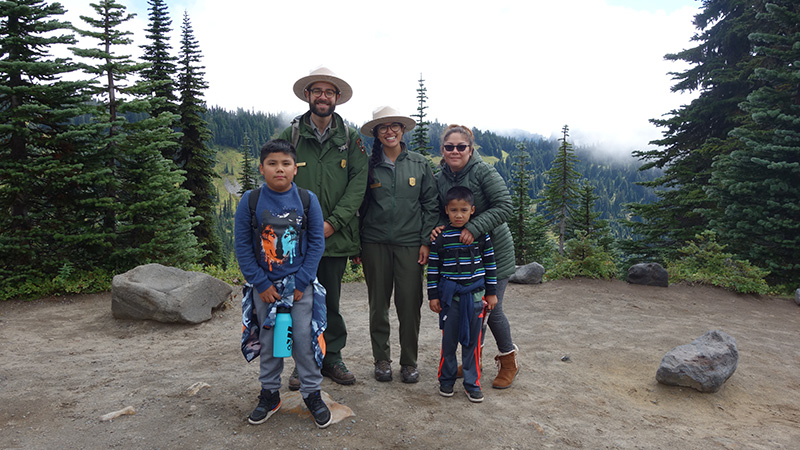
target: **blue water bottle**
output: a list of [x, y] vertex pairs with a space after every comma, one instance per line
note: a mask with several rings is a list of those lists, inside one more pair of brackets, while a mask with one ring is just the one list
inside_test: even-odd
[[292, 353], [292, 326], [291, 309], [287, 307], [282, 306], [277, 308], [276, 320], [275, 322], [273, 340], [273, 356], [283, 358], [290, 357]]

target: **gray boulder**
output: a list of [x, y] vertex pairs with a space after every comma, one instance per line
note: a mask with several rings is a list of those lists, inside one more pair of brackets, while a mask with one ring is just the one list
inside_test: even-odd
[[738, 352], [735, 340], [732, 336], [718, 330], [711, 330], [690, 343], [676, 347], [667, 353], [663, 358], [656, 374], [657, 382], [668, 385], [689, 387], [699, 391], [712, 393], [718, 391], [726, 380], [735, 372], [738, 362]]
[[798, 288], [795, 292], [795, 302], [799, 307], [800, 305], [800, 288]]
[[164, 266], [159, 264], [147, 264], [135, 268], [125, 273], [114, 277], [112, 283], [112, 313], [115, 318], [124, 319], [152, 320], [170, 323], [198, 323], [211, 319], [212, 309], [218, 307], [228, 299], [232, 292], [232, 287], [226, 283], [206, 274], [197, 272], [188, 272], [177, 268]]
[[534, 262], [529, 264], [521, 266], [517, 266], [515, 273], [509, 278], [509, 282], [523, 284], [541, 284], [545, 271], [544, 267], [538, 263]]
[[643, 285], [668, 287], [669, 283], [668, 278], [668, 272], [659, 263], [642, 263], [633, 265], [629, 268], [627, 278], [627, 283]]

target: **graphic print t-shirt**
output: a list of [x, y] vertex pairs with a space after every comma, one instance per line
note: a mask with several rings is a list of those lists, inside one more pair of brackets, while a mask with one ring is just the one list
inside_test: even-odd
[[285, 264], [292, 265], [300, 253], [300, 234], [303, 218], [301, 209], [300, 214], [295, 210], [274, 212], [264, 208], [259, 221], [259, 228], [261, 239], [262, 259], [268, 266], [270, 271], [278, 270], [276, 266]]

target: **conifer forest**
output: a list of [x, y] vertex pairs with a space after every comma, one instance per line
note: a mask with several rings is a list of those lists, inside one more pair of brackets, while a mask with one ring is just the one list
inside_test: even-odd
[[[291, 118], [271, 111], [228, 110], [206, 103], [203, 43], [196, 40], [189, 11], [174, 18], [165, 0], [148, 0], [147, 43], [131, 53], [132, 34], [120, 26], [133, 17], [123, 4], [110, 0], [96, 0], [92, 14], [71, 25], [62, 19], [66, 7], [57, 2], [19, 0], [0, 3], [0, 300], [109, 289], [112, 276], [149, 262], [214, 273], [238, 271], [233, 253], [233, 215], [242, 192], [259, 184], [258, 163], [260, 147], [287, 127]], [[673, 91], [696, 93], [693, 101], [650, 121], [661, 130], [661, 138], [626, 158], [610, 159], [591, 146], [574, 146], [567, 123], [556, 138], [533, 135], [507, 136], [475, 127], [476, 152], [499, 172], [509, 187], [515, 210], [509, 224], [514, 235], [517, 264], [540, 262], [550, 277], [588, 276], [624, 279], [628, 267], [637, 262], [657, 262], [668, 268], [672, 280], [691, 280], [700, 269], [687, 269], [686, 259], [700, 260], [703, 268], [734, 281], [725, 286], [735, 290], [785, 294], [800, 287], [800, 47], [800, 3], [794, 0], [704, 0], [694, 22], [693, 46], [664, 56], [688, 68], [673, 74]], [[420, 74], [415, 132], [404, 136], [411, 150], [425, 155], [435, 169], [441, 160], [439, 137], [447, 124], [426, 116], [426, 107], [437, 100], [426, 95], [424, 78]], [[756, 277], [766, 286], [754, 290], [743, 280]], [[179, 45], [173, 47], [169, 35], [180, 33]], [[361, 137], [369, 150], [372, 138]]]

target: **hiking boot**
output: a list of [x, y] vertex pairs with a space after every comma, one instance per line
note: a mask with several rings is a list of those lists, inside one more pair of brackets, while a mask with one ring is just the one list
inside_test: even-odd
[[414, 383], [418, 382], [419, 378], [419, 372], [415, 366], [407, 365], [403, 365], [401, 369], [402, 381], [405, 383]]
[[375, 363], [375, 370], [374, 372], [376, 380], [382, 382], [387, 382], [392, 380], [392, 370], [390, 365], [391, 361], [382, 360]]
[[454, 394], [454, 389], [452, 385], [447, 386], [443, 385], [440, 385], [439, 392], [440, 395], [446, 397], [452, 397]]
[[468, 391], [465, 390], [465, 392], [471, 402], [478, 403], [482, 402], [484, 398], [483, 394], [480, 390]]
[[296, 367], [295, 367], [292, 372], [290, 378], [289, 377], [288, 387], [290, 391], [296, 391], [300, 389], [300, 382], [298, 372]]
[[339, 384], [346, 385], [351, 385], [355, 383], [355, 376], [348, 370], [343, 361], [338, 361], [330, 366], [324, 366], [321, 370], [321, 374], [328, 377]]
[[516, 357], [519, 350], [515, 344], [514, 347], [510, 352], [500, 354], [494, 357], [498, 368], [498, 373], [492, 384], [492, 387], [498, 389], [505, 389], [510, 387], [515, 377], [519, 371], [519, 365]]
[[332, 416], [330, 410], [324, 402], [321, 397], [320, 391], [315, 391], [306, 398], [304, 398], [304, 402], [314, 418], [316, 425], [320, 428], [325, 428], [332, 423]]
[[248, 421], [250, 424], [257, 425], [265, 422], [269, 417], [279, 410], [281, 403], [280, 395], [278, 391], [269, 391], [265, 389], [262, 389], [259, 397], [259, 403], [249, 416]]

